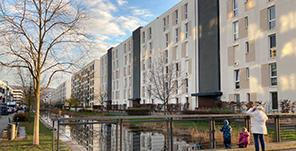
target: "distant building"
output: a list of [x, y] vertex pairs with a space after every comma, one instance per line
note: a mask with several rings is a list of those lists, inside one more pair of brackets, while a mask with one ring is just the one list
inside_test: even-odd
[[12, 94], [13, 89], [12, 88], [8, 86], [8, 84], [0, 80], [0, 104], [7, 104], [5, 103], [13, 101], [13, 92]]
[[79, 101], [80, 101], [81, 105], [90, 106], [97, 105], [101, 104], [99, 102], [100, 81], [100, 61], [101, 60], [95, 59], [88, 64], [79, 71], [72, 76], [71, 81], [71, 88], [73, 97]]
[[[66, 80], [55, 89], [55, 93], [53, 94], [56, 96], [54, 96], [58, 104], [64, 104], [66, 99], [70, 99], [71, 95], [71, 84], [70, 80]], [[50, 96], [48, 95], [47, 95], [48, 97]], [[51, 93], [50, 94], [51, 96]]]

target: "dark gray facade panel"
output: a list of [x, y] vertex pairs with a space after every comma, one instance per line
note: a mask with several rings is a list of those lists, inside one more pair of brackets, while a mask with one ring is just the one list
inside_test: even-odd
[[140, 98], [140, 94], [141, 90], [140, 85], [140, 74], [141, 70], [140, 65], [140, 51], [141, 45], [140, 41], [141, 31], [140, 31], [142, 27], [140, 27], [134, 31], [132, 36], [133, 42], [133, 61], [132, 59], [133, 67], [133, 77], [132, 88], [133, 92], [132, 99], [135, 98]]
[[112, 49], [114, 48], [110, 48], [107, 52], [107, 99], [108, 101], [112, 101]]
[[[220, 92], [220, 57], [219, 50], [220, 52], [219, 33], [219, 0], [198, 0], [198, 24], [199, 30], [201, 37], [198, 37], [198, 62], [198, 66], [199, 66], [198, 70], [199, 78], [198, 82], [199, 86], [199, 93]], [[213, 25], [213, 21], [215, 22]]]

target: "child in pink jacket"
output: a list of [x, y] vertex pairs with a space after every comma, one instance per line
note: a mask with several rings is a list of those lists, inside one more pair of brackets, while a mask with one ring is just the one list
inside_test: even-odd
[[244, 148], [248, 146], [250, 143], [249, 138], [250, 134], [244, 126], [241, 130], [243, 131], [240, 133], [239, 143], [238, 144], [240, 148]]

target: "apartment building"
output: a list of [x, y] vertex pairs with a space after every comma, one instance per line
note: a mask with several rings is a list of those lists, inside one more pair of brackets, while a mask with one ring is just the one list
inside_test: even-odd
[[68, 99], [70, 99], [71, 95], [71, 81], [69, 80], [67, 80], [65, 81], [56, 88], [54, 95], [57, 95], [53, 97], [56, 98], [57, 103], [61, 104], [65, 104], [65, 100]]
[[211, 106], [214, 100], [218, 100], [222, 94], [220, 90], [219, 40], [218, 7], [218, 1], [214, 0], [201, 1], [183, 0], [150, 23], [144, 27], [140, 27], [134, 31], [131, 37], [115, 47], [110, 48], [105, 55], [100, 58], [101, 62], [101, 89], [108, 92], [108, 101], [114, 104], [126, 104], [131, 107], [134, 103], [151, 103], [155, 104], [162, 103], [159, 99], [151, 97], [147, 89], [152, 86], [147, 75], [156, 60], [161, 58], [165, 62], [164, 66], [168, 67], [170, 65], [174, 66], [174, 71], [176, 75], [174, 82], [176, 89], [168, 103], [174, 103], [189, 104], [189, 109], [193, 109], [197, 107], [204, 107]]
[[[196, 15], [195, 14], [195, 5], [194, 1], [186, 0], [180, 2], [153, 21], [141, 29], [141, 101], [142, 105], [146, 103], [160, 104], [164, 103], [161, 100], [154, 98], [148, 90], [153, 88], [152, 80], [161, 80], [159, 79], [148, 79], [153, 77], [149, 76], [150, 70], [156, 70], [153, 66], [165, 65], [166, 72], [175, 72], [171, 80], [174, 84], [175, 89], [168, 103], [180, 103], [182, 104], [189, 103], [191, 108], [196, 107], [196, 98], [191, 96], [191, 93], [196, 92], [194, 83], [195, 77], [195, 69], [192, 63], [195, 62], [196, 51], [195, 38], [194, 27]], [[161, 64], [155, 63], [161, 59], [162, 59]]]
[[73, 97], [78, 100], [81, 104], [82, 105], [87, 106], [100, 105], [99, 101], [100, 81], [100, 61], [99, 59], [95, 59], [89, 63], [79, 71], [72, 76], [71, 81], [71, 88]]
[[246, 0], [242, 1], [238, 0], [220, 0], [220, 27], [221, 67], [221, 82], [223, 95], [220, 100], [227, 101], [245, 102], [254, 101], [260, 101], [264, 103], [268, 112], [277, 111], [279, 107], [279, 100], [288, 99], [294, 101], [295, 97], [295, 90], [296, 68], [295, 54], [296, 50], [295, 45], [296, 41], [295, 37], [296, 25], [295, 21], [296, 15], [296, 1], [292, 0]]
[[23, 90], [16, 88], [15, 87], [12, 91], [13, 99], [13, 101], [18, 101], [23, 102], [23, 98], [24, 100], [23, 95]]
[[0, 104], [6, 104], [7, 102], [11, 102], [13, 98], [12, 91], [13, 89], [9, 86], [8, 85], [8, 84], [0, 80]]
[[107, 53], [100, 58], [101, 62], [101, 70], [100, 68], [101, 74], [101, 91], [108, 94], [107, 102], [114, 104], [127, 104], [128, 107], [132, 106], [133, 103], [137, 103], [141, 100], [140, 95], [140, 62], [139, 58], [140, 54], [140, 31], [141, 27], [133, 32], [133, 36], [130, 37], [115, 47], [110, 48]]

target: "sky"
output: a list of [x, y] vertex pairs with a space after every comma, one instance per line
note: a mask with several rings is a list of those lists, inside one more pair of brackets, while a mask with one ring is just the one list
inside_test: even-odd
[[[123, 41], [132, 35], [132, 32], [140, 26], [145, 26], [152, 21], [172, 7], [182, 0], [83, 0], [82, 2], [85, 4], [91, 18], [85, 23], [87, 25], [86, 31], [92, 35], [95, 42], [95, 46], [94, 50], [91, 55], [92, 59], [98, 59], [105, 54], [108, 49], [115, 46]], [[9, 70], [2, 70], [0, 74], [0, 80], [4, 81], [8, 81], [9, 85], [18, 85], [15, 83], [14, 76], [11, 76], [13, 71]], [[70, 75], [58, 75], [60, 76], [59, 80], [53, 81], [50, 86], [51, 88], [55, 88], [61, 83], [66, 80], [70, 79]]]

